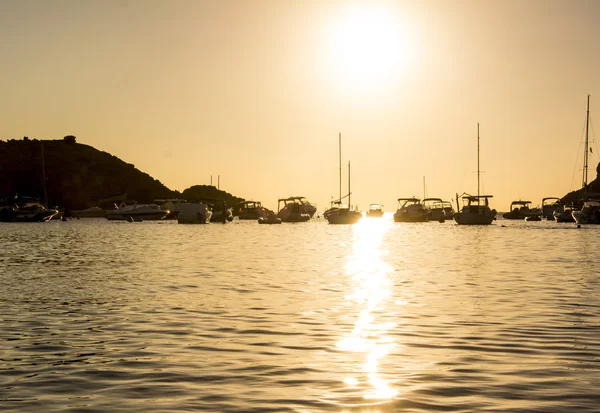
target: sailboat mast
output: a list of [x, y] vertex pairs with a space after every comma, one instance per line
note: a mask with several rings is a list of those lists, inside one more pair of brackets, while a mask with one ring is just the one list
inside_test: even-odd
[[48, 203], [47, 190], [46, 183], [45, 164], [45, 160], [44, 153], [43, 142], [41, 142], [41, 146], [42, 164], [42, 176], [43, 180], [44, 198], [44, 205], [46, 208]]
[[479, 199], [480, 193], [480, 160], [479, 156], [480, 148], [479, 126], [479, 122], [478, 121], [477, 128], [477, 178], [478, 182], [477, 195]]
[[351, 201], [350, 176], [350, 160], [348, 163], [348, 207], [349, 211], [351, 207]]
[[588, 174], [588, 159], [589, 143], [588, 139], [589, 117], [589, 110], [590, 94], [587, 97], [587, 102], [586, 125], [585, 145], [584, 154], [584, 158], [583, 181], [582, 186], [584, 189], [584, 193], [587, 192]]
[[339, 133], [339, 199], [341, 203], [342, 193], [342, 172], [341, 153], [341, 133]]

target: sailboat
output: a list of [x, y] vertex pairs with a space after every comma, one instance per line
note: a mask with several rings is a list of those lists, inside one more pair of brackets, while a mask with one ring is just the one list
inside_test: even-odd
[[350, 162], [348, 162], [348, 194], [344, 198], [348, 197], [348, 204], [337, 203], [339, 205], [334, 211], [328, 211], [324, 214], [326, 218], [330, 224], [355, 224], [363, 216], [360, 212], [353, 209], [350, 202], [351, 202], [350, 177]]
[[41, 142], [42, 172], [42, 176], [44, 195], [44, 201], [43, 205], [37, 198], [22, 197], [17, 194], [13, 199], [0, 201], [0, 222], [47, 222], [60, 212], [56, 209], [47, 207], [47, 196], [44, 153], [43, 142]]
[[[340, 181], [339, 190], [339, 199], [332, 201], [331, 206], [324, 214], [324, 216], [330, 224], [355, 224], [363, 215], [359, 212], [354, 210], [351, 206], [350, 171], [351, 171], [350, 162], [348, 162], [348, 193], [345, 197], [341, 195], [342, 182], [341, 167], [341, 133], [339, 133], [339, 183]], [[346, 198], [348, 198], [348, 204], [343, 204], [342, 201]]]
[[479, 149], [480, 145], [479, 126], [478, 122], [477, 129], [477, 172], [478, 182], [477, 195], [470, 195], [464, 192], [461, 196], [463, 201], [463, 206], [461, 210], [458, 204], [459, 195], [456, 194], [457, 209], [460, 209], [460, 211], [454, 214], [454, 220], [460, 225], [488, 225], [492, 223], [496, 216], [496, 210], [489, 207], [489, 199], [493, 197], [492, 195], [480, 195], [480, 172]]
[[582, 185], [584, 193], [583, 196], [583, 207], [579, 210], [572, 211], [572, 216], [577, 224], [600, 224], [600, 203], [598, 199], [589, 199], [588, 188], [588, 162], [589, 140], [589, 118], [590, 96], [588, 94], [587, 101], [586, 124], [584, 159], [584, 163]]

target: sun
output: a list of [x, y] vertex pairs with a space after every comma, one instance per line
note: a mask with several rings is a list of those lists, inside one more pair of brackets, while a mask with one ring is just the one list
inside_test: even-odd
[[333, 24], [330, 39], [330, 53], [331, 63], [336, 79], [341, 80], [345, 86], [356, 88], [370, 87], [385, 84], [401, 71], [407, 57], [407, 51], [406, 39], [403, 33], [402, 19], [397, 10], [390, 7], [365, 4], [361, 6], [355, 5], [344, 10], [338, 15]]

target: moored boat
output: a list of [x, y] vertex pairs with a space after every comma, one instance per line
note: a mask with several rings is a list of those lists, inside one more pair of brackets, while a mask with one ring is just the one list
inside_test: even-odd
[[557, 212], [562, 212], [563, 206], [560, 201], [560, 198], [554, 197], [547, 197], [542, 199], [542, 217], [548, 220], [555, 220], [554, 214]]
[[77, 210], [71, 211], [70, 215], [75, 218], [106, 218], [106, 211], [98, 206], [94, 206], [83, 210]]
[[[341, 132], [339, 135], [339, 165], [340, 197], [331, 203], [331, 208], [324, 212], [324, 216], [327, 220], [329, 224], [355, 224], [362, 218], [362, 214], [353, 208], [351, 204], [351, 166], [349, 161], [348, 164], [348, 193], [344, 196], [341, 195], [342, 182], [341, 163]], [[341, 203], [342, 201], [348, 197], [348, 204]]]
[[477, 125], [477, 195], [470, 195], [466, 193], [462, 194], [463, 207], [459, 208], [458, 201], [460, 195], [456, 194], [457, 211], [453, 217], [456, 223], [460, 225], [490, 225], [496, 218], [496, 210], [489, 207], [489, 199], [493, 197], [492, 195], [480, 195], [480, 173], [479, 144], [480, 140], [479, 131], [479, 122]]
[[383, 216], [384, 215], [383, 206], [379, 204], [371, 204], [368, 211], [366, 213], [366, 217], [374, 218], [378, 218]]
[[127, 205], [121, 204], [121, 206], [115, 206], [114, 209], [106, 211], [106, 218], [109, 220], [120, 220], [127, 221], [133, 219], [134, 221], [145, 220], [162, 220], [169, 214], [170, 210], [163, 210], [156, 204], [138, 204], [136, 203], [132, 205]]
[[52, 217], [58, 213], [58, 210], [46, 208], [38, 202], [27, 202], [21, 205], [7, 205], [0, 207], [0, 222], [42, 222], [49, 221]]
[[[530, 209], [531, 201], [517, 200], [519, 201], [513, 201], [510, 205], [509, 212], [503, 214], [503, 219], [518, 220], [523, 220], [529, 217], [537, 217], [541, 215], [541, 211], [538, 209]], [[535, 220], [534, 218], [529, 220]]]
[[576, 210], [580, 209], [572, 205], [564, 205], [561, 210], [555, 211], [553, 214], [554, 218], [557, 223], [573, 223], [576, 221], [573, 217], [573, 212], [578, 211]]
[[263, 217], [267, 217], [267, 209], [262, 206], [261, 202], [257, 201], [245, 201], [240, 204], [239, 208], [239, 212], [238, 216], [240, 220], [256, 220]]
[[181, 205], [177, 217], [177, 222], [180, 224], [205, 224], [209, 223], [212, 215], [212, 212], [206, 203], [186, 203]]
[[398, 198], [398, 208], [394, 215], [394, 222], [424, 222], [429, 221], [429, 213], [418, 198], [413, 197], [411, 198]]
[[433, 209], [441, 209], [443, 212], [444, 220], [452, 220], [455, 213], [451, 203], [448, 201], [440, 201], [442, 202], [437, 202], [433, 204]]
[[429, 220], [439, 221], [445, 219], [445, 212], [443, 208], [441, 208], [441, 203], [443, 202], [441, 198], [424, 198], [422, 201], [423, 206], [429, 215]]
[[[463, 202], [463, 206], [460, 210], [454, 214], [454, 219], [457, 224], [462, 225], [490, 225], [496, 218], [496, 210], [489, 207], [489, 199], [493, 197], [492, 195], [477, 195], [475, 196], [467, 194], [463, 194], [462, 198]], [[459, 197], [457, 194], [457, 204]]]
[[[311, 215], [307, 212], [303, 203], [302, 202], [302, 197], [292, 197], [288, 198], [284, 198], [278, 199], [278, 210], [277, 215], [281, 220], [283, 222], [290, 222], [292, 223], [305, 222], [311, 219]], [[280, 206], [283, 202], [283, 207]]]
[[583, 207], [579, 210], [572, 211], [572, 215], [573, 219], [578, 225], [583, 224], [583, 225], [590, 224], [600, 224], [600, 201], [596, 200], [588, 200], [583, 203]]

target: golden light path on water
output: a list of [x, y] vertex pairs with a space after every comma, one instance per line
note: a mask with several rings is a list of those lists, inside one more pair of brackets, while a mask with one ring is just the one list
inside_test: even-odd
[[383, 236], [393, 223], [386, 217], [382, 218], [363, 218], [353, 227], [354, 235], [354, 240], [352, 252], [345, 266], [345, 275], [351, 278], [351, 284], [354, 291], [345, 298], [355, 307], [357, 314], [352, 331], [337, 342], [337, 348], [343, 351], [359, 353], [364, 353], [364, 363], [361, 367], [362, 375], [358, 376], [349, 376], [344, 379], [344, 383], [354, 388], [360, 386], [365, 386], [363, 395], [364, 399], [379, 400], [393, 399], [397, 394], [397, 390], [390, 387], [388, 383], [378, 370], [378, 366], [383, 358], [391, 352], [395, 345], [392, 339], [388, 334], [389, 330], [395, 327], [395, 323], [383, 322], [377, 320], [385, 314], [386, 306], [391, 299], [391, 282], [389, 275], [393, 269], [382, 259], [386, 252], [381, 247]]

